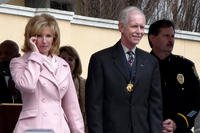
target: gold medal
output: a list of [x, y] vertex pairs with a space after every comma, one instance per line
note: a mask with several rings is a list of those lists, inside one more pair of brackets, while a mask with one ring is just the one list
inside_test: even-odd
[[126, 88], [128, 92], [132, 92], [133, 90], [134, 85], [131, 83], [129, 83]]

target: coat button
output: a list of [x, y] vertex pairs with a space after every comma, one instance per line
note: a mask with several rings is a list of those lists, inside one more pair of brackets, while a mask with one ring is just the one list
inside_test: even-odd
[[54, 113], [55, 116], [58, 116], [58, 113]]
[[48, 112], [44, 112], [43, 115], [45, 117], [47, 117], [48, 114], [46, 113]]
[[47, 86], [47, 84], [45, 83], [43, 83], [43, 86]]
[[42, 100], [41, 100], [44, 104], [46, 102], [46, 98], [42, 98]]

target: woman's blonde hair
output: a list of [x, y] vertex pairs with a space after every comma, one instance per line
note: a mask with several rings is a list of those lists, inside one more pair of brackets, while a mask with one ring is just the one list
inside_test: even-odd
[[60, 31], [57, 23], [55, 18], [52, 16], [48, 14], [40, 14], [42, 15], [37, 15], [30, 19], [25, 28], [25, 32], [24, 37], [25, 35], [24, 45], [22, 49], [23, 52], [27, 52], [32, 51], [32, 50], [29, 43], [29, 39], [33, 36], [40, 35], [42, 31], [45, 27], [49, 27], [53, 33], [53, 43], [51, 48], [49, 52], [50, 55], [54, 54], [58, 54], [59, 53], [60, 37]]

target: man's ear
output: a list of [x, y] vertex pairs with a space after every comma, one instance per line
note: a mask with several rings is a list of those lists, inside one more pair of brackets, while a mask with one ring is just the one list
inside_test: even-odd
[[124, 24], [120, 22], [118, 24], [118, 28], [121, 33], [123, 33], [124, 28]]

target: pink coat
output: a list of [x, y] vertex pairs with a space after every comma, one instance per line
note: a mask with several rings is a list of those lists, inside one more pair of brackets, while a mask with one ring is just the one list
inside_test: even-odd
[[53, 66], [50, 62], [45, 56], [39, 53], [33, 52], [25, 54], [21, 57], [16, 58], [12, 59], [10, 64], [11, 74], [16, 85], [16, 86], [20, 91], [22, 95], [23, 102], [23, 106], [18, 121], [14, 130], [14, 133], [24, 133], [25, 130], [30, 129], [53, 129], [55, 133], [84, 133], [84, 125], [74, 85], [71, 75], [70, 68], [68, 64], [64, 60], [57, 56], [54, 56], [54, 61]]

